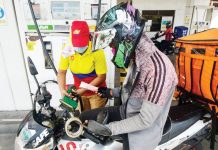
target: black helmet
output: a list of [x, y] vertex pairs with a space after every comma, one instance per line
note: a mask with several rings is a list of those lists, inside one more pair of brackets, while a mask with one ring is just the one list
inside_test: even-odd
[[115, 48], [115, 52], [114, 55], [113, 60], [112, 60], [115, 65], [120, 68], [127, 68], [129, 64], [130, 60], [135, 49], [140, 36], [139, 37], [140, 34], [143, 30], [144, 26], [144, 22], [139, 16], [139, 11], [133, 8], [130, 4], [125, 3], [121, 3], [117, 5], [108, 10], [101, 18], [98, 24], [97, 25], [95, 34], [94, 32], [93, 44], [94, 50], [101, 49], [99, 48], [104, 48], [110, 45], [111, 47]]

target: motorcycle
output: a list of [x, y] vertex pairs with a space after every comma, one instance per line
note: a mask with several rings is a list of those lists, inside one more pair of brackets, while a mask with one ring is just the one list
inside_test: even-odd
[[154, 44], [159, 50], [167, 55], [170, 55], [174, 53], [175, 46], [175, 36], [173, 36], [174, 38], [173, 37], [172, 41], [168, 42], [164, 40], [160, 41], [158, 41], [158, 38], [162, 37], [160, 35], [164, 33], [160, 31], [161, 32], [157, 32], [151, 39]]
[[[49, 104], [52, 97], [46, 86], [51, 83], [57, 84], [57, 81], [51, 80], [45, 81], [40, 86], [36, 76], [38, 73], [33, 61], [28, 57], [28, 64], [31, 75], [34, 77], [38, 88], [34, 96], [34, 101], [33, 108], [20, 123], [15, 140], [15, 150], [82, 150], [119, 150], [123, 149], [122, 138], [118, 136], [110, 136], [110, 131], [102, 125], [108, 122], [108, 112], [106, 111], [98, 113], [97, 121], [91, 120], [87, 123], [83, 123], [79, 118], [82, 108], [81, 97], [74, 92], [71, 86], [69, 90], [74, 97], [70, 104], [63, 99], [60, 100], [60, 105], [61, 111], [57, 111]], [[162, 139], [161, 141], [155, 150], [163, 150], [178, 149], [182, 150], [195, 149], [201, 149], [201, 141], [211, 135], [211, 116], [206, 110], [201, 107], [199, 107], [190, 101], [190, 103], [171, 107], [167, 120], [165, 124]], [[57, 71], [44, 46], [43, 41], [33, 10], [31, 1], [29, 0], [28, 1], [33, 19], [35, 25], [42, 44], [43, 51], [51, 64], [56, 75]], [[104, 135], [99, 135], [94, 132], [96, 128], [102, 129], [104, 131]]]
[[[46, 81], [39, 85], [36, 76], [38, 73], [32, 60], [28, 57], [28, 62], [30, 73], [34, 78], [38, 87], [38, 88], [34, 97], [34, 106], [32, 111], [30, 111], [20, 124], [15, 141], [15, 150], [43, 150], [47, 149], [54, 150], [78, 150], [76, 149], [85, 150], [100, 150], [104, 149], [109, 150], [122, 150], [122, 138], [118, 136], [109, 136], [110, 132], [102, 124], [107, 123], [108, 113], [105, 111], [98, 114], [97, 121], [91, 120], [86, 124], [81, 122], [79, 118], [81, 107], [81, 100], [80, 96], [73, 92], [75, 105], [71, 105], [60, 99], [60, 106], [63, 111], [58, 112], [49, 104], [52, 96], [45, 86], [51, 82], [58, 83], [55, 81]], [[162, 139], [158, 147], [154, 150], [187, 149], [197, 149], [197, 147], [201, 147], [201, 141], [209, 136], [211, 131], [211, 120], [206, 111], [200, 107], [192, 103], [179, 106], [172, 106], [170, 110], [169, 115], [164, 128]], [[97, 127], [105, 131], [104, 136], [96, 134], [93, 130]]]

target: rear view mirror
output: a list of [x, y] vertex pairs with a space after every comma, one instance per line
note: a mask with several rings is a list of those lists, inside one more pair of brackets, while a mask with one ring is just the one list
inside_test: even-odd
[[35, 76], [36, 74], [37, 76], [38, 72], [31, 58], [29, 56], [27, 59], [29, 68], [31, 75]]

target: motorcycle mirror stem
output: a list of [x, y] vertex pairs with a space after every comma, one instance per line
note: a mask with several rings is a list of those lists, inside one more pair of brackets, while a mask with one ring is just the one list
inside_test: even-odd
[[39, 83], [36, 77], [36, 76], [38, 73], [38, 72], [31, 58], [28, 56], [27, 59], [29, 70], [31, 74], [34, 78], [35, 82], [36, 82], [39, 93], [40, 94], [41, 94], [40, 87]]

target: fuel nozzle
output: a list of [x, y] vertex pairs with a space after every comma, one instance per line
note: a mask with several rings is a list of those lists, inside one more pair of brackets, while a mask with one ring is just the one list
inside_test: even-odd
[[69, 87], [68, 85], [68, 89], [67, 92], [76, 98], [76, 97], [80, 96], [76, 93], [76, 87], [74, 85], [70, 85]]
[[67, 97], [69, 96], [64, 96], [63, 99], [60, 100], [60, 101], [64, 107], [66, 107], [70, 109], [71, 110], [75, 110], [77, 108], [78, 104], [78, 94], [74, 91], [76, 91], [76, 89], [74, 85], [72, 85], [68, 87], [67, 92], [73, 96], [73, 98]]

